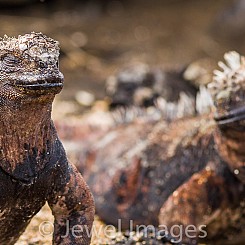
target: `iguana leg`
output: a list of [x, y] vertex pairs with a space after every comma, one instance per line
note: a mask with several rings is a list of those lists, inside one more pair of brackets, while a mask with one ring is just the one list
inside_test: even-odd
[[[231, 200], [235, 200], [237, 195], [235, 194], [236, 190], [235, 184], [239, 190], [238, 185], [231, 175], [229, 186], [225, 179], [211, 170], [204, 170], [194, 175], [183, 185], [178, 188], [167, 200], [162, 207], [160, 212], [159, 219], [160, 227], [167, 227], [167, 229], [177, 237], [181, 236], [183, 244], [197, 244], [198, 239], [202, 238], [206, 238], [206, 236], [217, 234], [223, 223], [227, 224], [228, 220], [222, 222], [222, 213], [224, 213], [227, 208], [231, 206]], [[214, 220], [218, 220], [218, 226], [214, 226], [210, 231], [206, 226]], [[222, 227], [225, 229], [228, 227]]]
[[[61, 190], [56, 193], [54, 200], [50, 200], [49, 203], [55, 218], [53, 240], [53, 244], [58, 245], [58, 244], [67, 245], [85, 245], [90, 244], [92, 233], [91, 231], [94, 218], [95, 209], [94, 208], [94, 201], [91, 193], [87, 185], [83, 179], [81, 175], [73, 165], [68, 164], [69, 170], [69, 180]], [[62, 178], [64, 176], [62, 174], [58, 177]]]

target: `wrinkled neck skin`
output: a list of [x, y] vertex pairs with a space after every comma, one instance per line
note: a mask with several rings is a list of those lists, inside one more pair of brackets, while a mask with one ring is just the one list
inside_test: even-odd
[[244, 184], [245, 184], [245, 129], [243, 130], [236, 130], [235, 126], [231, 126], [217, 126], [217, 129], [215, 133], [215, 139], [219, 152], [220, 156], [227, 162], [231, 170], [238, 179]]
[[[31, 165], [36, 164], [35, 168], [42, 168], [43, 160], [43, 155], [47, 153], [51, 149], [49, 149], [52, 139], [52, 128], [51, 113], [52, 103], [54, 96], [50, 98], [43, 98], [39, 97], [39, 99], [27, 101], [20, 101], [13, 103], [4, 103], [0, 104], [0, 164], [3, 169], [9, 173], [13, 173], [18, 164], [22, 164]], [[36, 162], [32, 162], [34, 158]]]

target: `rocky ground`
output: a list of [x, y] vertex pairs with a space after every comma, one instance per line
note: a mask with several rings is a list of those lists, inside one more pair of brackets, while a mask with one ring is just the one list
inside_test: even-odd
[[[167, 244], [169, 243], [164, 243], [152, 236], [148, 235], [147, 237], [143, 235], [143, 236], [138, 235], [134, 233], [124, 232], [124, 233], [116, 231], [116, 228], [111, 226], [107, 226], [100, 221], [97, 216], [94, 223], [92, 240], [91, 245], [97, 245], [101, 244], [106, 245], [106, 244], [111, 245], [115, 244], [120, 245], [126, 244], [131, 245], [141, 245], [139, 244], [154, 245]], [[46, 204], [39, 213], [34, 217], [24, 233], [20, 238], [16, 245], [52, 245], [53, 217], [50, 208]]]

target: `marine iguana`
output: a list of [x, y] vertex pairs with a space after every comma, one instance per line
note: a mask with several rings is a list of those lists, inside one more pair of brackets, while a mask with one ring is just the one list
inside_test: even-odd
[[[90, 244], [90, 238], [86, 232], [91, 230], [94, 214], [94, 207], [93, 198], [87, 185], [74, 165], [68, 162], [64, 149], [57, 135], [56, 130], [51, 119], [52, 102], [56, 94], [60, 92], [63, 86], [63, 75], [59, 70], [58, 61], [59, 51], [58, 42], [40, 33], [32, 33], [12, 38], [6, 36], [0, 40], [0, 170], [0, 244], [7, 245], [14, 244], [25, 229], [31, 219], [47, 201], [51, 207], [55, 220], [54, 225], [53, 244]], [[77, 230], [72, 233], [75, 225]]]
[[157, 68], [151, 67], [146, 64], [142, 63], [133, 63], [126, 66], [121, 69], [115, 74], [108, 77], [106, 81], [105, 88], [106, 95], [110, 102], [110, 107], [114, 109], [122, 106], [131, 107], [129, 106], [147, 107], [154, 106], [155, 102], [157, 98], [162, 97], [167, 101], [177, 103], [180, 94], [184, 93], [188, 95], [188, 97], [194, 99], [196, 94], [197, 90], [194, 85], [187, 81], [183, 76], [185, 69], [182, 67], [176, 67], [169, 69], [165, 68]]
[[117, 225], [120, 218], [124, 229], [129, 229], [131, 219], [134, 225], [166, 225], [169, 229], [175, 225], [181, 225], [184, 229], [189, 225], [195, 225], [195, 231], [191, 233], [191, 238], [184, 234], [182, 242], [188, 244], [197, 244], [200, 234], [200, 225], [207, 225], [206, 230], [209, 239], [226, 239], [235, 238], [240, 239], [245, 226], [245, 212], [244, 208], [245, 202], [245, 153], [244, 149], [245, 141], [245, 102], [244, 98], [245, 90], [245, 58], [233, 51], [225, 55], [226, 65], [219, 63], [224, 72], [216, 71], [213, 83], [209, 85], [216, 110], [215, 114], [211, 113], [203, 115], [176, 120], [170, 123], [163, 120], [151, 123], [142, 121], [135, 121], [130, 124], [119, 126], [112, 130], [93, 145], [87, 152], [87, 157], [83, 165], [87, 166], [83, 174], [89, 184], [94, 195], [98, 215], [107, 223]]

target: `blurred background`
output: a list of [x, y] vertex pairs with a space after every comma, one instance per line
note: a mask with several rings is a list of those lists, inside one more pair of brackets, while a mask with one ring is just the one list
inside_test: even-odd
[[[245, 49], [244, 41], [245, 27], [245, 3], [241, 0], [155, 0], [148, 1], [144, 0], [58, 0], [0, 0], [0, 15], [0, 35], [15, 36], [33, 31], [41, 32], [59, 41], [61, 48], [61, 70], [65, 76], [65, 88], [58, 98], [63, 104], [61, 114], [75, 114], [82, 111], [95, 100], [104, 98], [105, 94], [104, 84], [107, 78], [125, 66], [139, 62], [146, 64], [152, 67], [160, 67], [166, 69], [174, 69], [187, 66], [193, 62], [205, 58], [216, 61], [222, 59], [223, 53], [229, 50], [234, 50], [244, 53]], [[78, 93], [82, 90], [86, 93]]]

